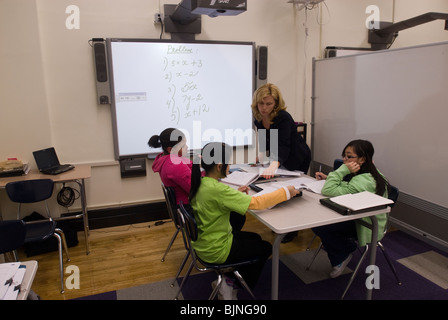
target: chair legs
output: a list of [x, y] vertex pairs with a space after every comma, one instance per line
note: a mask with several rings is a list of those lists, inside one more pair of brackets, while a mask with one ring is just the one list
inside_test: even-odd
[[62, 244], [65, 251], [67, 257], [67, 261], [71, 261], [70, 260], [68, 249], [64, 232], [61, 229], [57, 228], [56, 227], [55, 232], [56, 232], [61, 236]]
[[363, 261], [366, 256], [369, 249], [369, 245], [367, 244], [363, 253], [348, 283], [341, 297], [341, 300], [343, 300], [353, 281]]
[[402, 285], [402, 283], [399, 278], [395, 268], [392, 262], [392, 261], [389, 256], [385, 250], [385, 249], [381, 242], [378, 242], [378, 245], [383, 253], [389, 266], [393, 273], [396, 279], [398, 285]]
[[172, 237], [168, 246], [161, 260], [163, 263], [165, 260], [165, 258], [170, 249], [176, 238], [179, 232], [179, 230], [177, 227], [176, 230]]
[[[366, 256], [368, 251], [372, 249], [369, 244], [367, 244], [363, 253], [352, 275], [342, 296], [341, 295], [341, 300], [344, 299], [344, 298], [352, 283], [359, 269], [359, 268]], [[380, 247], [380, 248], [384, 255], [386, 260], [394, 275], [396, 279], [398, 285], [401, 285], [402, 283], [399, 279], [395, 268], [392, 263], [381, 242], [377, 242], [377, 246]]]
[[181, 272], [183, 269], [191, 253], [187, 252], [182, 262], [174, 279], [170, 286], [173, 287], [174, 287], [175, 283], [179, 277]]
[[189, 276], [194, 266], [194, 262], [193, 260], [190, 264], [190, 265], [179, 287], [179, 289], [174, 299], [174, 300], [178, 300], [178, 297], [181, 292], [182, 289], [184, 284]]
[[[309, 270], [314, 261], [319, 253], [323, 247], [323, 246], [322, 242], [321, 242], [318, 248], [313, 255], [313, 256], [310, 262], [306, 268], [306, 270]], [[306, 249], [309, 250], [309, 249], [310, 248]]]
[[[233, 270], [233, 273], [238, 280], [246, 291], [250, 294], [253, 299], [256, 300], [256, 299], [252, 291], [247, 284], [244, 279], [241, 275], [237, 270]], [[216, 296], [222, 284], [223, 280], [223, 276], [222, 272], [217, 271], [218, 277], [216, 285], [211, 294], [209, 297], [209, 300], [213, 300]], [[174, 299], [175, 300], [177, 300], [182, 289], [193, 268], [194, 264], [194, 262], [192, 261], [179, 287], [179, 289]]]
[[316, 239], [317, 235], [313, 235], [313, 237], [310, 241], [307, 246], [306, 251], [309, 251], [311, 246], [315, 239]]
[[54, 234], [53, 234], [56, 238], [58, 241], [59, 264], [60, 277], [61, 285], [61, 293], [65, 293], [64, 286], [64, 279], [63, 260], [63, 248], [61, 247], [64, 247], [67, 257], [67, 261], [71, 261], [68, 254], [68, 250], [64, 233], [61, 229], [56, 228]]
[[243, 278], [237, 270], [234, 270], [233, 272], [236, 277], [246, 290], [251, 296], [255, 301], [256, 299], [253, 293]]

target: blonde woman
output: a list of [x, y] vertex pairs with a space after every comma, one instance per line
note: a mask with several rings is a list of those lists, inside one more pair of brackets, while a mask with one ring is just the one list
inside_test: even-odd
[[[251, 107], [255, 120], [254, 122], [259, 134], [259, 149], [261, 153], [256, 161], [261, 161], [263, 156], [268, 155], [271, 161], [269, 167], [263, 171], [262, 176], [265, 178], [272, 178], [277, 168], [282, 167], [291, 170], [299, 170], [307, 173], [311, 159], [311, 153], [309, 148], [298, 132], [295, 122], [292, 117], [286, 110], [286, 104], [278, 87], [269, 83], [258, 88], [254, 94]], [[278, 137], [277, 141], [271, 141], [271, 137]], [[277, 142], [277, 148], [270, 148]], [[277, 130], [277, 132], [272, 131]]]

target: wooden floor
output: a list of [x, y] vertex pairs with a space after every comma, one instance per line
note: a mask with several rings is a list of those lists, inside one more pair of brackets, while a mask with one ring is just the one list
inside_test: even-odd
[[[90, 245], [91, 253], [86, 256], [84, 232], [78, 233], [79, 245], [69, 248], [70, 262], [64, 262], [64, 269], [71, 264], [78, 267], [80, 271], [80, 289], [66, 289], [64, 294], [60, 294], [60, 281], [58, 267], [58, 253], [54, 252], [26, 258], [23, 253], [19, 253], [20, 260], [38, 260], [38, 270], [32, 288], [43, 300], [65, 300], [126, 288], [173, 278], [176, 273], [185, 254], [182, 238], [180, 233], [163, 263], [161, 259], [175, 230], [174, 225], [170, 220], [163, 224], [155, 227], [155, 222], [93, 230], [90, 231]], [[311, 230], [299, 231], [298, 236], [291, 243], [281, 244], [281, 254], [287, 254], [305, 250], [313, 235]], [[264, 239], [273, 243], [274, 235], [271, 231], [248, 213], [244, 230], [258, 232]], [[66, 273], [64, 279], [64, 285], [66, 278], [72, 273]], [[313, 244], [313, 248], [319, 244], [317, 240]]]

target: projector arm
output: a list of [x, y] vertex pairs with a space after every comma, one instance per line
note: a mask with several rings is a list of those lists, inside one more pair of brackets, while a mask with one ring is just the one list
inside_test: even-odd
[[393, 38], [397, 35], [399, 31], [403, 30], [435, 20], [442, 19], [440, 20], [445, 20], [445, 30], [448, 30], [448, 14], [434, 12], [430, 12], [425, 14], [396, 23], [391, 24], [379, 29], [373, 29], [369, 31], [369, 38], [368, 40], [371, 44], [373, 49], [384, 49], [392, 43]]
[[190, 23], [198, 19], [200, 15], [196, 14], [192, 14], [192, 7], [191, 0], [183, 0], [177, 5], [176, 5], [174, 10], [171, 15], [171, 18], [177, 22], [183, 25], [189, 24]]

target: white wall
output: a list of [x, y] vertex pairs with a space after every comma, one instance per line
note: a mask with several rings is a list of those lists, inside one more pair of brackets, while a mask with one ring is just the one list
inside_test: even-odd
[[[87, 40], [96, 37], [160, 38], [160, 26], [153, 23], [154, 13], [158, 10], [163, 13], [163, 4], [176, 4], [181, 0], [0, 0], [0, 89], [1, 105], [0, 128], [0, 161], [13, 155], [35, 166], [31, 151], [54, 145], [62, 163], [92, 163], [92, 176], [87, 182], [88, 208], [106, 207], [161, 200], [160, 177], [152, 172], [148, 161], [146, 177], [121, 179], [119, 167], [114, 158], [110, 106], [97, 104], [94, 78], [92, 49]], [[225, 40], [252, 41], [269, 47], [268, 80], [278, 85], [284, 94], [288, 109], [297, 121], [310, 122], [311, 63], [312, 57], [321, 57], [325, 46], [368, 47], [365, 20], [370, 15], [365, 12], [368, 5], [378, 5], [382, 20], [397, 22], [430, 11], [448, 13], [447, 0], [429, 0], [424, 2], [415, 0], [327, 0], [316, 9], [296, 11], [293, 5], [284, 0], [248, 0], [248, 11], [234, 17], [202, 18], [202, 33], [195, 37], [199, 40]], [[402, 31], [392, 47], [399, 47], [448, 40], [448, 32], [443, 30], [443, 21], [435, 21], [425, 25]], [[80, 29], [67, 29], [66, 22], [70, 15], [65, 9], [74, 4], [80, 9]], [[1, 211], [8, 218], [11, 206], [2, 190], [0, 195]], [[59, 212], [66, 212], [64, 208], [54, 205]], [[170, 39], [170, 33], [164, 33], [163, 38]], [[70, 210], [79, 210], [78, 202]]]

